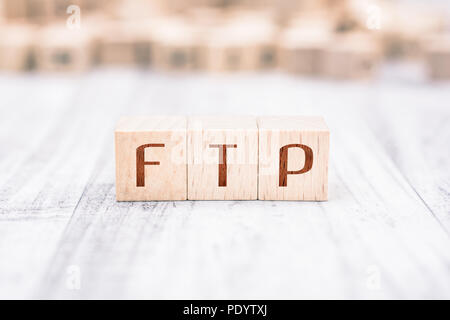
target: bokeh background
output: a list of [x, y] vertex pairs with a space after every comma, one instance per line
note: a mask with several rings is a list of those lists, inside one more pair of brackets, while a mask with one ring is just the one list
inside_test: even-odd
[[425, 77], [430, 80], [444, 80], [450, 78], [449, 4], [445, 1], [349, 0], [164, 0], [0, 0], [0, 70], [11, 72], [57, 72], [78, 73], [101, 67], [124, 67], [169, 72], [241, 72], [280, 71], [301, 76], [360, 80], [377, 78], [384, 63], [391, 61], [414, 61], [423, 71]]

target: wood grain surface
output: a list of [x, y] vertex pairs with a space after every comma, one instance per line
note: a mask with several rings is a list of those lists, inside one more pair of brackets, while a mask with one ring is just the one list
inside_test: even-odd
[[[193, 75], [167, 75], [148, 72], [104, 69], [73, 77], [47, 74], [0, 74], [0, 298], [450, 298], [450, 160], [448, 143], [450, 139], [450, 84], [427, 84], [415, 69], [392, 66], [383, 70], [378, 80], [366, 83], [322, 81], [277, 74]], [[322, 115], [330, 127], [329, 202], [224, 201], [144, 202], [117, 202], [115, 196], [114, 125], [122, 115], [155, 115], [160, 114], [198, 115], [205, 114], [248, 115]]]

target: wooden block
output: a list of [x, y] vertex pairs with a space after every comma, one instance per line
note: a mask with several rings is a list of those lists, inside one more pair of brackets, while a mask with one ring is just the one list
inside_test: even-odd
[[288, 28], [283, 34], [280, 40], [279, 46], [280, 64], [281, 69], [293, 73], [312, 76], [319, 75], [322, 73], [323, 60], [324, 53], [331, 40], [331, 33], [327, 26], [320, 23], [316, 24], [309, 24]]
[[429, 76], [433, 80], [446, 80], [450, 79], [450, 36], [448, 33], [447, 35], [435, 36], [429, 39], [427, 39], [425, 49], [425, 57]]
[[102, 32], [99, 40], [98, 57], [99, 63], [108, 66], [137, 66], [146, 67], [151, 65], [152, 61], [153, 44], [151, 30], [151, 24], [147, 23], [123, 22], [108, 22], [101, 26]]
[[199, 69], [203, 69], [204, 57], [204, 46], [199, 35], [193, 27], [187, 24], [181, 19], [171, 17], [169, 18], [160, 20], [155, 23], [155, 29], [159, 31], [154, 33], [155, 49], [155, 68], [167, 71], [186, 71]]
[[446, 22], [445, 10], [439, 10], [425, 2], [421, 3], [406, 3], [393, 1], [389, 2], [385, 1], [379, 5], [382, 12], [381, 27], [381, 37], [384, 54], [389, 58], [422, 58], [422, 53], [421, 42], [424, 37], [435, 35], [445, 30], [445, 20]]
[[258, 132], [256, 118], [252, 117], [193, 117], [188, 119], [188, 200], [257, 200]]
[[[103, 0], [105, 3], [96, 6], [100, 8], [103, 13], [107, 13], [111, 18], [120, 20], [137, 21], [144, 22], [144, 27], [146, 22], [153, 19], [157, 16], [161, 14], [161, 5], [162, 5], [159, 1], [151, 0], [135, 0], [131, 1], [117, 0]], [[90, 0], [90, 1], [98, 2], [100, 0]], [[85, 0], [83, 2], [89, 1], [89, 0]]]
[[263, 117], [258, 119], [259, 133], [259, 177], [258, 200], [297, 200], [320, 201], [328, 200], [328, 168], [329, 146], [329, 131], [322, 117], [303, 117], [293, 116], [291, 117]]
[[238, 15], [234, 18], [235, 20], [233, 29], [236, 35], [244, 41], [242, 63], [242, 70], [259, 70], [272, 69], [276, 67], [278, 63], [278, 56], [276, 40], [278, 33], [278, 29], [273, 22], [273, 18], [271, 12], [257, 11], [258, 12], [248, 14]]
[[186, 15], [189, 24], [193, 24], [203, 26], [201, 27], [208, 28], [213, 27], [223, 23], [224, 17], [224, 11], [217, 8], [208, 6], [201, 7], [195, 6], [197, 7], [192, 7], [186, 10]]
[[26, 18], [27, 16], [27, 0], [3, 0], [2, 6], [4, 13], [5, 18], [9, 20], [22, 20]]
[[34, 65], [34, 57], [32, 52], [34, 43], [34, 38], [35, 30], [33, 27], [26, 25], [9, 25], [0, 26], [0, 70], [17, 71], [22, 71], [32, 69]]
[[80, 7], [83, 13], [87, 13], [94, 12], [97, 10], [105, 10], [107, 5], [108, 5], [108, 2], [111, 3], [111, 0], [79, 0], [80, 4]]
[[[98, 10], [106, 11], [108, 5], [116, 5], [117, 0], [38, 0], [41, 1], [45, 1], [48, 13], [46, 23], [56, 20], [62, 21], [68, 18], [74, 12], [66, 12], [70, 6], [77, 6], [80, 8], [80, 12], [83, 18], [88, 14]], [[33, 1], [35, 0], [28, 0]]]
[[4, 8], [6, 18], [13, 20], [42, 23], [46, 24], [50, 22], [51, 23], [56, 19], [62, 22], [71, 15], [67, 11], [68, 7], [72, 5], [76, 5], [80, 7], [83, 16], [88, 13], [96, 9], [100, 8], [104, 9], [106, 2], [112, 3], [114, 1], [111, 0], [0, 0], [0, 7], [2, 1]]
[[37, 44], [36, 55], [37, 65], [40, 70], [49, 71], [79, 72], [88, 70], [91, 65], [90, 53], [91, 47], [91, 39], [88, 33], [78, 30], [70, 30], [64, 27], [58, 26], [53, 26], [45, 28], [41, 32]]
[[175, 13], [184, 12], [188, 10], [189, 8], [208, 5], [217, 5], [218, 3], [213, 0], [160, 0], [158, 1], [162, 3], [162, 6], [165, 12], [170, 13]]
[[116, 196], [118, 201], [178, 200], [186, 200], [187, 192], [186, 133], [186, 117], [155, 116], [153, 117], [132, 117], [122, 118], [117, 125], [115, 133], [116, 168]]
[[213, 71], [249, 71], [274, 68], [277, 62], [277, 55], [275, 39], [277, 33], [277, 29], [273, 23], [269, 14], [256, 12], [252, 14], [244, 10], [238, 10], [229, 14], [228, 21], [219, 27], [213, 28], [212, 27], [208, 42], [208, 68]]
[[241, 22], [233, 22], [219, 28], [215, 28], [211, 33], [208, 43], [208, 69], [212, 71], [243, 71], [267, 69], [274, 68], [277, 63], [277, 54], [275, 40], [275, 27], [270, 23], [259, 21], [245, 20], [245, 23]]
[[3, 0], [0, 0], [0, 25], [1, 23], [2, 25], [6, 18], [5, 5], [5, 4]]
[[80, 6], [82, 1], [78, 0], [47, 0], [49, 8], [49, 18], [52, 19], [64, 19], [69, 17], [67, 10], [69, 6], [74, 5]]
[[327, 76], [334, 78], [343, 79], [369, 78], [373, 77], [379, 63], [380, 52], [376, 42], [370, 36], [361, 34], [338, 37], [325, 51], [323, 62], [323, 73]]
[[51, 4], [51, 0], [25, 0], [25, 7], [26, 9], [25, 14], [25, 18], [28, 22], [39, 23], [47, 23], [50, 16]]

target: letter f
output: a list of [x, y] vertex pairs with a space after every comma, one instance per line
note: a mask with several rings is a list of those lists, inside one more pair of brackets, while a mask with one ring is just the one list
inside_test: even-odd
[[136, 186], [139, 187], [144, 187], [145, 185], [145, 165], [160, 165], [160, 161], [145, 161], [145, 149], [149, 147], [165, 147], [165, 145], [163, 144], [148, 144], [140, 146], [136, 149]]

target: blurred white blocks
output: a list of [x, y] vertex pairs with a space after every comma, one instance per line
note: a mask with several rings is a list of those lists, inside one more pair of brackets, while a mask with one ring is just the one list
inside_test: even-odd
[[365, 34], [351, 34], [337, 37], [324, 53], [322, 65], [324, 75], [332, 78], [343, 79], [367, 79], [372, 77], [377, 70], [380, 58], [380, 50], [376, 40]]
[[308, 76], [320, 76], [339, 79], [363, 79], [372, 77], [377, 69], [380, 58], [380, 48], [377, 39], [366, 33], [347, 33], [340, 35], [334, 35], [331, 31], [328, 24], [315, 23], [311, 22], [305, 23], [286, 29], [280, 40], [279, 46], [280, 54], [280, 67], [287, 72]]
[[331, 34], [326, 25], [318, 24], [304, 25], [287, 28], [284, 32], [280, 40], [279, 44], [280, 68], [288, 72], [304, 75], [316, 76], [321, 74], [323, 69], [323, 60], [325, 52], [329, 47], [331, 40]]
[[118, 21], [116, 22], [105, 22], [101, 24], [100, 31], [96, 31], [97, 41], [97, 55], [96, 59], [98, 63], [107, 66], [135, 66], [148, 67], [152, 64], [153, 52], [152, 24], [147, 22], [128, 22]]
[[421, 47], [423, 40], [430, 36], [436, 35], [445, 30], [446, 19], [445, 10], [437, 10], [427, 2], [414, 2], [393, 1], [389, 2], [385, 1], [378, 4], [381, 16], [381, 29], [377, 31], [381, 37], [384, 54], [389, 58], [403, 59], [422, 58], [423, 49], [427, 49]]
[[154, 68], [167, 71], [186, 71], [198, 69], [202, 69], [202, 63], [204, 63], [204, 47], [202, 44], [200, 34], [191, 26], [187, 24], [181, 19], [171, 18], [173, 19], [163, 19], [155, 21], [155, 28], [159, 31], [154, 33], [155, 50], [154, 59]]
[[374, 78], [380, 58], [420, 58], [428, 65], [431, 79], [446, 78], [446, 49], [432, 49], [422, 45], [427, 37], [446, 33], [445, 13], [434, 5], [379, 1], [310, 1], [279, 0], [264, 4], [255, 0], [248, 1], [118, 0], [0, 0], [0, 28], [21, 24], [25, 28], [31, 25], [36, 29], [36, 38], [26, 43], [27, 33], [0, 40], [4, 48], [8, 47], [7, 57], [18, 48], [27, 52], [18, 54], [16, 61], [0, 69], [25, 70], [30, 68], [20, 66], [23, 55], [28, 57], [28, 65], [33, 65], [34, 49], [38, 51], [39, 68], [46, 71], [85, 70], [80, 64], [68, 60], [69, 52], [77, 56], [76, 60], [82, 62], [81, 52], [86, 46], [80, 36], [74, 36], [73, 45], [69, 44], [67, 38], [50, 39], [47, 35], [49, 26], [59, 25], [61, 29], [75, 24], [92, 37], [86, 52], [89, 56], [90, 66], [149, 68], [170, 72], [249, 72], [279, 69], [296, 75], [355, 80]]
[[292, 116], [288, 117], [263, 117], [258, 119], [259, 135], [259, 171], [258, 200], [294, 200], [323, 201], [328, 199], [328, 170], [329, 148], [329, 130], [322, 117], [311, 117]]
[[211, 71], [252, 71], [276, 68], [277, 64], [276, 35], [277, 31], [274, 25], [263, 20], [253, 17], [240, 20], [235, 19], [219, 27], [211, 29], [207, 44], [208, 50], [208, 69]]
[[426, 42], [426, 46], [425, 55], [428, 72], [431, 79], [436, 80], [446, 80], [450, 79], [450, 34], [443, 36], [437, 36], [433, 37]]
[[36, 60], [38, 68], [43, 71], [60, 72], [80, 72], [88, 70], [91, 66], [91, 55], [92, 47], [91, 36], [82, 30], [72, 31], [65, 27], [55, 26], [51, 26], [44, 29], [39, 35], [36, 48]]
[[3, 0], [3, 6], [4, 14], [6, 18], [15, 22], [15, 23], [20, 22], [26, 21], [33, 22], [41, 22], [48, 18], [50, 7], [50, 1], [46, 0]]
[[33, 55], [33, 49], [35, 41], [35, 37], [36, 31], [34, 27], [22, 25], [10, 25], [0, 25], [0, 70], [17, 71], [22, 71], [32, 69], [35, 63]]
[[107, 3], [111, 4], [117, 1], [107, 0], [0, 0], [0, 13], [3, 13], [5, 18], [16, 23], [20, 22], [45, 24], [57, 21], [63, 21], [69, 17], [69, 15], [75, 13], [67, 9], [72, 6], [78, 7], [83, 15], [91, 12], [96, 9], [104, 8]]

